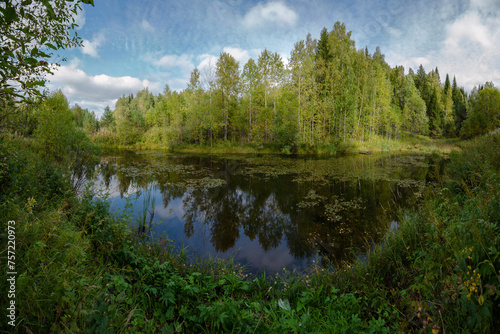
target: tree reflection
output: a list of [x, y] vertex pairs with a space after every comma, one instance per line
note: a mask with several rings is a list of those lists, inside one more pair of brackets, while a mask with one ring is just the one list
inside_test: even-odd
[[[353, 252], [365, 252], [367, 245], [378, 241], [396, 217], [395, 212], [398, 207], [415, 204], [426, 182], [435, 181], [442, 172], [442, 163], [422, 156], [350, 157], [330, 159], [281, 159], [281, 164], [260, 157], [222, 158], [207, 156], [157, 155], [127, 153], [120, 158], [110, 159], [103, 158], [100, 172], [108, 187], [114, 175], [121, 197], [132, 187], [143, 188], [154, 182], [161, 193], [165, 209], [176, 198], [182, 198], [184, 233], [187, 238], [192, 238], [199, 223], [208, 227], [210, 232], [210, 242], [217, 252], [225, 252], [234, 247], [242, 233], [251, 240], [257, 240], [261, 248], [267, 252], [285, 242], [294, 258], [309, 258], [317, 253], [333, 261], [347, 260]], [[312, 198], [308, 195], [312, 189], [317, 196], [316, 203], [299, 205]], [[354, 206], [348, 203], [361, 203]]]

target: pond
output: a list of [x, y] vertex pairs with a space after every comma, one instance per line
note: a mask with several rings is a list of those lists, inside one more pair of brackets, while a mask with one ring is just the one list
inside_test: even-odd
[[425, 187], [437, 180], [443, 169], [443, 159], [427, 155], [350, 155], [334, 157], [265, 155], [206, 155], [172, 154], [154, 151], [135, 152], [131, 151], [108, 151], [101, 158], [96, 186], [108, 195], [113, 211], [122, 210], [129, 203], [133, 205], [132, 213], [137, 228], [152, 234], [150, 238], [169, 237], [177, 248], [187, 247], [190, 256], [223, 258], [232, 257], [254, 274], [279, 272], [284, 269], [302, 271], [312, 264], [329, 265], [352, 258], [353, 251], [361, 256], [373, 244], [379, 242], [388, 230], [397, 226], [397, 209], [416, 205]]

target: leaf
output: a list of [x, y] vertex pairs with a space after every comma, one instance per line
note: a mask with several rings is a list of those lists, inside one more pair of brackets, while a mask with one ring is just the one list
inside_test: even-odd
[[49, 1], [50, 0], [42, 0], [43, 4], [44, 4], [49, 15], [50, 19], [54, 20], [57, 19], [53, 8]]
[[40, 51], [38, 55], [38, 57], [46, 58], [50, 58], [50, 55], [49, 55], [44, 52]]
[[57, 50], [57, 46], [56, 48], [53, 44], [49, 43], [46, 43], [45, 45], [50, 48], [54, 50]]
[[278, 306], [282, 309], [288, 311], [292, 310], [291, 309], [290, 304], [288, 300], [289, 299], [283, 299], [285, 300], [279, 299], [278, 302]]
[[32, 49], [30, 53], [31, 57], [37, 57], [39, 53], [39, 49], [35, 47], [35, 48]]
[[9, 50], [4, 48], [4, 50], [3, 50], [5, 55], [9, 57], [14, 57], [14, 53], [13, 52]]
[[126, 322], [124, 326], [124, 328], [127, 326], [131, 319], [133, 315], [137, 308], [138, 304], [134, 307], [133, 311], [132, 309], [128, 316]]
[[35, 243], [34, 246], [36, 248], [43, 248], [47, 245], [41, 241], [39, 241]]
[[19, 39], [15, 36], [11, 34], [9, 34], [6, 36], [7, 38], [19, 43], [21, 42], [20, 39]]
[[15, 8], [9, 5], [4, 9], [2, 10], [4, 14], [4, 19], [7, 23], [7, 24], [9, 23], [17, 20], [17, 14]]
[[33, 65], [37, 65], [38, 62], [37, 59], [30, 57], [28, 58], [25, 59], [25, 60], [28, 64]]

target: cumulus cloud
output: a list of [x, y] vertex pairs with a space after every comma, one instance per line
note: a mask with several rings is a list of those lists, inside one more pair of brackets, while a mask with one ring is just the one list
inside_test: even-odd
[[157, 66], [161, 67], [165, 69], [179, 69], [184, 73], [188, 72], [189, 73], [194, 67], [192, 60], [193, 57], [190, 55], [184, 54], [180, 56], [176, 55], [167, 55], [163, 56], [159, 59], [153, 60], [153, 64]]
[[223, 51], [229, 54], [235, 58], [240, 64], [241, 65], [245, 63], [250, 57], [250, 53], [246, 50], [234, 47], [224, 47]]
[[456, 74], [459, 85], [464, 85], [466, 89], [472, 89], [475, 85], [483, 84], [487, 81], [492, 81], [498, 84], [500, 83], [500, 61], [498, 57], [500, 53], [500, 47], [497, 41], [500, 41], [500, 8], [499, 4], [488, 0], [472, 0], [469, 8], [446, 27], [446, 36], [443, 47], [433, 57], [436, 63], [447, 72], [451, 74]]
[[[260, 49], [252, 49], [248, 50], [236, 47], [227, 46], [223, 48], [222, 52], [228, 53], [238, 61], [241, 69], [247, 63], [250, 58], [254, 58], [256, 61], [261, 51]], [[197, 57], [198, 63], [197, 67], [203, 74], [203, 70], [211, 66], [215, 69], [216, 64], [218, 60], [218, 56], [213, 55], [209, 54], [203, 54]]]
[[447, 38], [444, 43], [446, 48], [445, 51], [453, 53], [463, 46], [466, 47], [471, 46], [471, 44], [478, 44], [484, 48], [488, 48], [492, 46], [492, 31], [485, 25], [486, 21], [481, 18], [479, 12], [475, 11], [470, 11], [447, 26]]
[[215, 67], [215, 65], [217, 61], [217, 57], [213, 55], [207, 54], [203, 54], [197, 57], [197, 58], [199, 62], [198, 66], [196, 67], [200, 70], [204, 68], [211, 67]]
[[79, 62], [74, 60], [67, 66], [62, 66], [54, 70], [54, 74], [47, 78], [49, 81], [48, 87], [52, 90], [61, 89], [71, 103], [77, 103], [83, 106], [88, 106], [96, 108], [98, 112], [102, 112], [102, 109], [107, 105], [113, 106], [117, 99], [123, 95], [134, 94], [143, 89], [147, 88], [151, 91], [156, 93], [160, 91], [161, 87], [160, 83], [128, 76], [114, 77], [103, 74], [91, 76], [86, 73], [82, 70], [78, 68]]
[[248, 11], [243, 20], [243, 25], [248, 28], [258, 28], [266, 26], [293, 27], [297, 23], [298, 17], [297, 13], [283, 2], [279, 1], [272, 1], [265, 4], [260, 3]]
[[94, 58], [99, 58], [98, 49], [105, 42], [105, 38], [103, 34], [99, 33], [93, 37], [92, 41], [90, 41], [86, 39], [84, 39], [82, 43], [83, 45], [81, 49], [82, 53], [90, 56]]
[[218, 59], [216, 56], [208, 54], [203, 54], [199, 56], [198, 55], [197, 59], [199, 63], [197, 67], [200, 71], [202, 76], [201, 80], [205, 82], [205, 84], [208, 84], [208, 81], [211, 81], [215, 79], [215, 74], [216, 64]]
[[115, 106], [118, 99], [108, 99], [106, 100], [100, 101], [78, 100], [72, 101], [71, 100], [70, 105], [78, 105], [81, 107], [90, 111], [94, 111], [96, 115], [96, 116], [100, 118], [104, 112], [105, 107], [109, 107], [112, 111], [114, 107]]
[[[401, 64], [416, 70], [421, 63], [428, 72], [437, 66], [443, 79], [447, 72], [451, 77], [456, 76], [458, 85], [470, 90], [474, 87], [487, 81], [493, 81], [496, 85], [500, 85], [500, 44], [500, 2], [492, 0], [471, 0], [466, 8], [459, 11], [449, 20], [445, 21], [439, 28], [430, 25], [426, 26], [415, 27], [421, 30], [420, 36], [426, 36], [422, 44], [435, 42], [436, 47], [426, 49], [420, 48], [403, 52], [397, 52], [393, 50], [387, 56], [392, 60], [391, 65]], [[406, 35], [401, 37], [400, 44], [405, 45], [405, 39], [409, 39], [414, 27], [408, 27]], [[437, 35], [432, 33], [435, 29], [443, 32], [439, 39], [432, 41]]]

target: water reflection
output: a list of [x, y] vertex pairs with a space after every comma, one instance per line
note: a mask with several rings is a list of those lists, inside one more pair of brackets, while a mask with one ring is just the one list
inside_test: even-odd
[[301, 270], [320, 257], [334, 262], [348, 259], [351, 248], [363, 253], [366, 246], [379, 240], [395, 219], [395, 209], [414, 205], [427, 184], [436, 180], [442, 172], [443, 162], [429, 156], [369, 156], [359, 155], [331, 158], [233, 155], [235, 156], [177, 155], [154, 152], [109, 152], [102, 158], [99, 169], [102, 188], [110, 193], [113, 209], [119, 209], [125, 205], [127, 196], [139, 191], [133, 213], [138, 216], [143, 210], [145, 192], [147, 188], [156, 202], [154, 220], [158, 224], [153, 228], [156, 235], [166, 234], [178, 244], [183, 244], [199, 255], [234, 256], [237, 261], [248, 265], [250, 271], [279, 271], [284, 267]]

